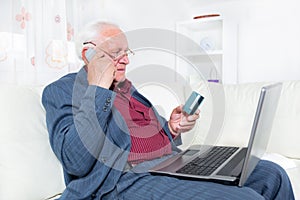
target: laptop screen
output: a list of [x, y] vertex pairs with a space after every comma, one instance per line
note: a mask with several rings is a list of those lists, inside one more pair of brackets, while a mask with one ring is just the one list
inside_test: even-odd
[[279, 100], [281, 93], [282, 83], [278, 83], [269, 85], [262, 88], [253, 124], [251, 134], [249, 141], [247, 154], [245, 160], [244, 166], [240, 180], [239, 186], [242, 186], [249, 176], [254, 169], [256, 165], [265, 152], [267, 147], [270, 136], [271, 131]]

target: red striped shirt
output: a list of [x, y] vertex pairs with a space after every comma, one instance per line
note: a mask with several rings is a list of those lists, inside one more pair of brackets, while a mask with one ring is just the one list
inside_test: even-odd
[[131, 82], [126, 79], [123, 83], [113, 90], [117, 93], [114, 103], [115, 108], [116, 107], [123, 117], [129, 129], [131, 140], [131, 147], [128, 159], [131, 163], [135, 164], [147, 160], [149, 160], [163, 156], [172, 152], [171, 148], [171, 144], [169, 139], [159, 122], [154, 113], [153, 109], [146, 106], [130, 95]]

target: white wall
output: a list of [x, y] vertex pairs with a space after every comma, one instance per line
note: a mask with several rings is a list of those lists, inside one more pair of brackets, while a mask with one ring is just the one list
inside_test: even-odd
[[[180, 0], [153, 0], [149, 1], [141, 0], [98, 0], [99, 4], [103, 8], [100, 8], [98, 16], [102, 18], [119, 24], [123, 29], [127, 30], [131, 30], [139, 28], [151, 27], [160, 28], [174, 29], [176, 21], [188, 16], [187, 5]], [[87, 6], [95, 6], [94, 4]]]
[[238, 50], [238, 82], [269, 81], [292, 80], [300, 79], [300, 14], [299, 10], [300, 2], [296, 0], [254, 0], [250, 1], [240, 0], [214, 1], [209, 3], [202, 1], [191, 1], [190, 5], [190, 16], [198, 15], [202, 12], [210, 12], [219, 11], [229, 19], [237, 21], [239, 25]]
[[271, 81], [289, 80], [300, 79], [300, 23], [299, 0], [254, 0], [250, 1], [242, 0], [216, 0], [212, 1], [196, 0], [185, 1], [173, 0], [166, 0], [162, 1], [158, 0], [149, 1], [133, 0], [111, 0], [102, 2], [105, 12], [102, 17], [119, 23], [125, 30], [131, 30], [144, 27], [151, 27], [173, 29], [177, 20], [185, 20], [190, 19], [194, 16], [206, 13], [211, 13], [219, 12], [228, 19], [236, 21], [239, 27], [238, 35], [238, 82]]

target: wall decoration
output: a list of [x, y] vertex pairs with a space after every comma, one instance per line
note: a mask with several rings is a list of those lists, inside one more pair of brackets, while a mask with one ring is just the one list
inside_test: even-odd
[[61, 41], [54, 40], [50, 42], [46, 49], [46, 62], [50, 68], [59, 69], [61, 69], [68, 65], [67, 58], [68, 54], [67, 47], [64, 43], [65, 42]]
[[21, 9], [21, 13], [16, 15], [15, 18], [19, 23], [20, 21], [20, 25], [21, 29], [25, 29], [26, 25], [26, 21], [30, 21], [31, 19], [31, 14], [28, 12], [26, 10], [23, 6]]
[[67, 40], [70, 41], [71, 41], [74, 35], [74, 30], [71, 24], [69, 23], [67, 23]]
[[31, 57], [30, 61], [31, 61], [32, 66], [35, 66], [35, 57], [33, 57], [35, 56]]
[[54, 20], [56, 23], [60, 23], [61, 21], [61, 16], [60, 15], [56, 15], [54, 19]]

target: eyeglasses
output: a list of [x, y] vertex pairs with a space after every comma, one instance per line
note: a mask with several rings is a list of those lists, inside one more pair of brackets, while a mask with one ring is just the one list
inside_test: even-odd
[[[118, 61], [124, 57], [124, 56], [128, 56], [136, 54], [130, 49], [128, 47], [127, 49], [123, 51], [119, 51], [114, 53], [109, 53], [103, 49], [99, 47], [96, 48], [98, 48], [111, 58], [114, 61]], [[88, 41], [90, 42], [84, 42], [83, 45], [90, 44], [95, 45], [93, 46], [97, 46], [94, 42]]]

